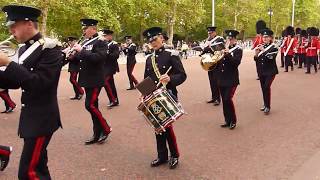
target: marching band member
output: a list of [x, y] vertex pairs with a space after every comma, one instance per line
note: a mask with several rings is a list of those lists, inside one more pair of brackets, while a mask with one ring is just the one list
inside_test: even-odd
[[4, 146], [0, 145], [0, 171], [4, 171], [4, 170], [7, 166], [9, 162], [10, 158], [10, 155], [12, 151], [12, 147]]
[[20, 180], [31, 179], [51, 179], [47, 164], [48, 158], [47, 147], [53, 134], [61, 125], [59, 109], [57, 99], [57, 90], [63, 59], [63, 55], [57, 41], [47, 38], [43, 38], [38, 29], [38, 25], [37, 20], [41, 13], [41, 10], [32, 7], [13, 5], [3, 6], [2, 11], [7, 14], [6, 26], [9, 28], [9, 31], [19, 43], [24, 44], [19, 50], [17, 62], [10, 61], [6, 54], [0, 52], [0, 66], [4, 66], [6, 69], [0, 72], [0, 88], [18, 89], [22, 88], [21, 105], [21, 112], [18, 133], [20, 137], [24, 139], [24, 143], [21, 156], [18, 176]]
[[105, 29], [101, 32], [103, 32], [104, 40], [106, 41], [107, 45], [107, 56], [105, 64], [105, 83], [104, 87], [106, 92], [109, 99], [109, 102], [108, 107], [111, 108], [119, 105], [119, 100], [114, 80], [114, 74], [115, 74], [120, 71], [119, 70], [119, 66], [117, 61], [119, 57], [120, 53], [118, 43], [114, 41], [113, 40], [113, 31], [112, 31], [108, 29]]
[[237, 119], [234, 104], [232, 99], [236, 90], [236, 89], [239, 84], [239, 75], [238, 66], [240, 65], [243, 53], [242, 49], [237, 45], [237, 41], [236, 36], [240, 33], [235, 30], [226, 30], [225, 32], [227, 36], [227, 40], [224, 58], [218, 62], [217, 66], [218, 76], [218, 84], [220, 92], [222, 97], [224, 117], [225, 117], [225, 124], [221, 125], [222, 128], [226, 128], [233, 129], [236, 127]]
[[[69, 80], [73, 87], [75, 94], [75, 96], [70, 98], [72, 100], [80, 100], [82, 97], [84, 93], [83, 89], [80, 86], [78, 82], [78, 77], [80, 65], [80, 61], [77, 59], [72, 58], [72, 56], [71, 55], [68, 59], [67, 57], [67, 63], [69, 63], [68, 70], [69, 73], [70, 71], [70, 76]], [[76, 43], [77, 38], [70, 36], [66, 39], [68, 39], [68, 45], [70, 46], [63, 50], [64, 53], [68, 53]]]
[[311, 67], [311, 63], [314, 67], [315, 73], [317, 73], [317, 60], [318, 56], [317, 55], [317, 51], [319, 47], [319, 41], [318, 39], [319, 31], [318, 29], [314, 27], [310, 27], [309, 30], [308, 34], [310, 38], [308, 42], [306, 43], [305, 48], [306, 46], [306, 51], [307, 69], [306, 74], [310, 74], [311, 72], [310, 73]]
[[285, 63], [285, 71], [283, 72], [288, 72], [288, 67], [291, 66], [291, 71], [293, 71], [293, 64], [292, 60], [294, 55], [294, 50], [297, 45], [297, 41], [294, 37], [295, 34], [294, 29], [292, 26], [288, 26], [286, 29], [286, 35], [287, 37], [284, 45], [285, 53], [284, 51]]
[[273, 31], [268, 29], [264, 29], [266, 30], [262, 30], [263, 40], [263, 45], [256, 49], [254, 59], [256, 61], [258, 69], [258, 73], [263, 96], [264, 106], [259, 110], [263, 111], [267, 115], [269, 114], [271, 107], [271, 87], [272, 83], [275, 78], [276, 74], [278, 74], [278, 71], [276, 63], [276, 59], [278, 51], [277, 47], [272, 43], [273, 37]]
[[[163, 42], [162, 29], [159, 27], [153, 27], [144, 31], [143, 35], [147, 38], [155, 52], [147, 57], [144, 76], [145, 78], [150, 77], [156, 83], [161, 82], [162, 84], [166, 84], [166, 87], [173, 96], [177, 97], [178, 92], [176, 86], [182, 84], [186, 79], [186, 74], [182, 64], [179, 56], [179, 52], [171, 50], [165, 49]], [[165, 129], [167, 130], [161, 134], [156, 134], [158, 158], [151, 162], [151, 167], [156, 167], [160, 165], [168, 162], [168, 149], [166, 144], [168, 143], [171, 156], [169, 162], [169, 168], [174, 169], [178, 164], [178, 159], [180, 155], [179, 153], [175, 135], [173, 128], [173, 125], [171, 125]], [[166, 75], [167, 70], [171, 67], [172, 68]]]
[[3, 90], [0, 90], [0, 96], [3, 100], [5, 104], [6, 110], [0, 113], [9, 113], [13, 112], [16, 106], [15, 102], [12, 100], [9, 94], [9, 90], [7, 89]]
[[[256, 32], [257, 34], [253, 42], [252, 49], [253, 50], [257, 48], [257, 47], [263, 43], [262, 38], [261, 30], [265, 29], [266, 27], [266, 22], [262, 20], [260, 20], [256, 22]], [[255, 78], [258, 80], [259, 80], [259, 77]], [[257, 63], [256, 65], [256, 71], [257, 69]]]
[[86, 40], [81, 45], [77, 44], [73, 45], [76, 52], [74, 59], [75, 58], [80, 60], [80, 64], [79, 83], [81, 87], [84, 87], [86, 95], [85, 102], [85, 107], [90, 114], [92, 119], [93, 125], [93, 135], [91, 139], [85, 141], [85, 145], [90, 145], [96, 143], [103, 143], [108, 137], [112, 130], [103, 116], [99, 109], [98, 104], [98, 97], [100, 93], [101, 89], [104, 85], [105, 77], [104, 65], [107, 54], [107, 47], [106, 43], [102, 40], [100, 40], [97, 31], [97, 27], [98, 21], [93, 19], [81, 19], [82, 28]]
[[299, 41], [300, 41], [302, 37], [301, 36], [302, 29], [298, 27], [295, 29], [295, 34], [294, 38], [297, 43], [295, 48], [294, 46], [294, 59], [293, 57], [294, 61], [294, 65], [297, 65], [298, 63], [299, 56], [298, 55]]
[[124, 44], [123, 51], [124, 53], [127, 57], [127, 73], [129, 81], [129, 88], [127, 88], [127, 90], [131, 90], [135, 89], [135, 85], [139, 84], [138, 83], [138, 82], [134, 76], [133, 73], [136, 62], [136, 57], [135, 57], [137, 53], [137, 48], [136, 44], [132, 42], [132, 36], [125, 36], [126, 43]]
[[[221, 102], [219, 89], [217, 83], [216, 75], [217, 71], [214, 69], [210, 71], [208, 71], [208, 75], [210, 84], [211, 94], [211, 100], [207, 101], [207, 103], [212, 103], [216, 106], [218, 106], [220, 103]], [[216, 28], [218, 27], [207, 27], [208, 37], [204, 45], [203, 51], [202, 54], [209, 53], [214, 53], [214, 51], [212, 47], [211, 48], [212, 44], [217, 43], [223, 43], [224, 39], [222, 37], [218, 36], [217, 35]]]

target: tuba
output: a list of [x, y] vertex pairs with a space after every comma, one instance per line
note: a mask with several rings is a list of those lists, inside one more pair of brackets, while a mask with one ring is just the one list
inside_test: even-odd
[[206, 71], [210, 71], [214, 69], [219, 61], [223, 59], [225, 54], [224, 52], [225, 46], [225, 44], [223, 40], [218, 42], [213, 42], [213, 44], [209, 46], [211, 49], [213, 53], [206, 53], [202, 55], [201, 54], [201, 59], [200, 64], [202, 68]]
[[18, 47], [18, 43], [14, 42], [13, 39], [14, 41], [14, 37], [12, 34], [10, 37], [5, 40], [1, 42], [0, 43], [0, 52], [2, 52], [6, 54], [7, 54], [8, 57], [11, 57], [15, 55], [17, 51]]

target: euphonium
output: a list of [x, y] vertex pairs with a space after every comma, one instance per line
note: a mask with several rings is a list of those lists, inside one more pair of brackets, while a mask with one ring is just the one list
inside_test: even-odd
[[204, 53], [206, 54], [201, 55], [201, 59], [200, 64], [202, 68], [206, 71], [210, 71], [214, 69], [216, 69], [215, 68], [219, 61], [223, 59], [225, 54], [224, 52], [225, 46], [224, 42], [220, 42], [220, 43], [213, 44], [211, 47], [213, 51], [213, 54], [209, 53]]
[[9, 38], [1, 42], [0, 43], [0, 52], [2, 52], [6, 54], [7, 54], [8, 57], [14, 56], [15, 55], [18, 48], [18, 44], [13, 42], [14, 37], [12, 34]]

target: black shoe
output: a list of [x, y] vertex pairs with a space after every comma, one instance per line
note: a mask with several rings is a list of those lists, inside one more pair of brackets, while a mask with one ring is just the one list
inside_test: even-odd
[[9, 113], [13, 112], [15, 107], [11, 108], [13, 107], [9, 107], [9, 108], [2, 112], [0, 113]]
[[258, 78], [257, 76], [256, 80], [260, 80], [259, 76]]
[[120, 105], [119, 104], [119, 102], [115, 101], [117, 102], [112, 102], [107, 105], [108, 108], [112, 108], [112, 107]]
[[153, 160], [151, 163], [151, 167], [157, 167], [168, 162], [168, 160], [165, 160], [157, 158], [158, 159]]
[[78, 96], [74, 96], [76, 97], [71, 97], [70, 100], [78, 100]]
[[288, 72], [288, 70], [283, 71], [286, 72]]
[[81, 100], [83, 96], [83, 94], [81, 94], [77, 96], [77, 100]]
[[265, 108], [264, 110], [264, 114], [267, 115], [270, 113], [270, 108]]
[[4, 171], [4, 170], [7, 166], [9, 162], [10, 158], [10, 155], [12, 151], [12, 147], [10, 145], [9, 149], [10, 148], [9, 152], [10, 151], [8, 156], [1, 155], [3, 156], [0, 155], [0, 171]]
[[231, 123], [229, 127], [230, 130], [234, 129], [236, 127], [236, 123]]
[[230, 125], [226, 123], [219, 126], [222, 128], [226, 128], [230, 126]]
[[112, 132], [109, 132], [109, 133], [105, 135], [104, 133], [102, 136], [101, 135], [97, 143], [101, 144], [105, 142], [110, 134]]
[[303, 67], [301, 66], [298, 67], [299, 69]]
[[305, 72], [305, 74], [312, 74], [309, 72]]
[[216, 106], [220, 105], [220, 103], [217, 99], [216, 101], [214, 101], [213, 105]]
[[214, 102], [213, 98], [212, 100], [206, 102], [209, 103], [213, 103]]
[[134, 87], [130, 87], [125, 90], [133, 90], [137, 88]]
[[172, 158], [174, 157], [170, 158], [169, 163], [170, 170], [171, 169], [175, 169], [177, 167], [178, 163], [179, 163], [178, 158]]
[[264, 111], [266, 107], [264, 105], [261, 109], [260, 107], [260, 111]]
[[85, 145], [90, 145], [98, 142], [99, 138], [100, 137], [92, 137], [92, 138], [86, 141], [85, 140]]

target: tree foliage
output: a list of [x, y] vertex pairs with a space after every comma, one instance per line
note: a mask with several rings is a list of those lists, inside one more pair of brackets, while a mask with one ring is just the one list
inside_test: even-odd
[[[116, 40], [122, 40], [123, 36], [128, 35], [132, 35], [136, 41], [143, 41], [142, 32], [147, 28], [153, 26], [159, 26], [165, 29], [171, 39], [176, 34], [186, 40], [198, 40], [206, 37], [206, 27], [211, 25], [211, 18], [212, 0], [0, 0], [0, 7], [9, 4], [20, 4], [34, 6], [40, 8], [43, 12], [40, 21], [40, 29], [44, 34], [61, 38], [71, 35], [77, 36], [81, 36], [81, 27], [79, 21], [82, 18], [94, 18], [100, 21], [99, 28], [109, 28], [115, 31]], [[291, 24], [292, 4], [292, 0], [259, 0], [255, 1], [245, 0], [216, 0], [215, 8], [216, 12], [216, 19], [215, 24], [218, 28], [219, 34], [222, 34], [224, 29], [236, 29], [241, 32], [243, 38], [255, 36], [255, 22], [260, 19], [265, 20], [269, 26], [269, 20], [268, 10], [271, 6], [273, 13], [271, 27], [275, 32], [276, 36], [280, 34], [282, 29]], [[319, 0], [296, 0], [295, 11], [295, 25], [304, 28], [311, 26], [320, 26], [320, 4]], [[9, 34], [5, 26], [0, 26], [0, 38], [3, 39]], [[3, 12], [0, 15], [0, 21], [4, 23], [5, 19]]]

